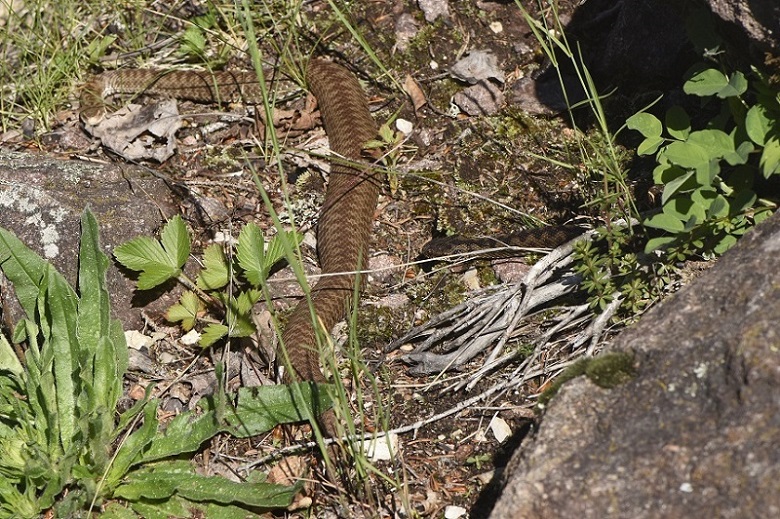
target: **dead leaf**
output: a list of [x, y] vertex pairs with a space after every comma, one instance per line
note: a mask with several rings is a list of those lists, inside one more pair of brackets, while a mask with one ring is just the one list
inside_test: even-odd
[[404, 81], [403, 87], [412, 102], [415, 113], [420, 109], [427, 104], [427, 101], [423, 91], [417, 82], [413, 79], [411, 75], [407, 75]]

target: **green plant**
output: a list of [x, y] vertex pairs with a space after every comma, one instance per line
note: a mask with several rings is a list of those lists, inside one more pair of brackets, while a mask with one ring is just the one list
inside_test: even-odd
[[212, 398], [199, 401], [199, 412], [183, 412], [161, 429], [157, 418], [158, 400], [151, 398], [152, 386], [144, 399], [120, 415], [116, 410], [129, 357], [120, 322], [111, 318], [105, 276], [109, 259], [101, 252], [96, 221], [88, 210], [82, 216], [82, 233], [79, 259], [78, 294], [56, 270], [7, 231], [0, 228], [0, 268], [13, 285], [26, 316], [14, 328], [13, 343], [28, 348], [20, 358], [5, 337], [0, 337], [0, 517], [33, 518], [50, 509], [59, 517], [86, 517], [89, 510], [105, 509], [104, 517], [259, 517], [247, 508], [287, 507], [301, 486], [283, 487], [262, 482], [257, 475], [243, 484], [197, 474], [194, 466], [181, 456], [197, 451], [204, 442], [223, 431], [242, 438], [258, 434], [284, 422], [300, 421], [311, 415], [312, 406], [328, 407], [328, 397], [319, 391], [315, 398], [312, 385], [276, 386], [242, 390], [232, 396], [220, 391]]
[[[256, 331], [251, 316], [251, 309], [262, 297], [266, 279], [271, 269], [285, 255], [283, 241], [287, 239], [289, 246], [296, 247], [302, 239], [302, 235], [290, 232], [277, 234], [266, 246], [261, 232], [257, 225], [250, 223], [243, 228], [239, 235], [234, 257], [229, 259], [220, 245], [212, 244], [203, 253], [203, 268], [194, 283], [182, 270], [190, 254], [190, 240], [188, 232], [180, 216], [175, 216], [164, 226], [160, 241], [144, 236], [135, 238], [117, 247], [114, 252], [116, 258], [122, 265], [131, 270], [141, 272], [136, 283], [139, 290], [149, 290], [174, 278], [190, 289], [181, 296], [179, 302], [169, 309], [166, 316], [171, 322], [179, 322], [185, 331], [192, 329], [198, 321], [204, 321], [204, 328], [200, 340], [201, 346], [208, 347], [224, 337], [248, 337]], [[204, 305], [210, 305], [217, 315], [223, 316], [220, 322], [213, 322], [211, 315], [201, 318]]]
[[750, 90], [747, 78], [740, 72], [727, 75], [712, 67], [694, 73], [684, 84], [684, 92], [702, 97], [702, 105], [721, 102], [719, 113], [700, 129], [693, 130], [690, 116], [678, 105], [666, 111], [664, 124], [652, 114], [641, 112], [628, 119], [627, 128], [639, 131], [645, 138], [636, 151], [640, 155], [655, 155], [658, 164], [653, 173], [655, 183], [664, 186], [661, 199], [662, 211], [644, 219], [645, 226], [665, 231], [665, 235], [649, 239], [645, 248], [646, 253], [662, 248], [676, 260], [683, 260], [695, 253], [720, 255], [735, 244], [739, 236], [770, 215], [776, 206], [774, 202], [759, 197], [753, 187], [759, 175], [766, 179], [780, 173], [780, 93], [771, 91], [758, 74]]

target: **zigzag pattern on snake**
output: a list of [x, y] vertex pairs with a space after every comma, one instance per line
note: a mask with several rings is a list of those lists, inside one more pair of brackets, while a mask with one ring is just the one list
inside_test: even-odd
[[[364, 144], [377, 136], [377, 126], [370, 113], [366, 96], [354, 75], [339, 65], [320, 59], [312, 59], [307, 68], [306, 78], [311, 92], [317, 99], [332, 152], [345, 160], [334, 160], [317, 230], [318, 253], [323, 275], [311, 291], [311, 307], [306, 299], [301, 301], [293, 311], [282, 334], [287, 359], [293, 372], [285, 375], [287, 381], [297, 380], [326, 381], [320, 367], [316, 323], [320, 324], [321, 331], [326, 335], [346, 314], [359, 276], [338, 273], [359, 271], [367, 262], [368, 245], [382, 179], [379, 173], [368, 165], [362, 156]], [[93, 78], [82, 88], [80, 117], [87, 124], [96, 124], [106, 112], [105, 97], [117, 93], [137, 94], [141, 93], [156, 94], [202, 102], [235, 102], [258, 103], [262, 101], [261, 90], [254, 72], [229, 72], [163, 71], [133, 69], [107, 72]], [[510, 241], [516, 247], [553, 247], [573, 237], [578, 231], [553, 227], [524, 234], [526, 240], [504, 237], [502, 241]], [[461, 246], [456, 238], [433, 241], [427, 252], [435, 256]], [[325, 433], [332, 436], [336, 434], [335, 417], [332, 411], [321, 415], [319, 421]], [[485, 246], [495, 246], [496, 240], [491, 240]]]

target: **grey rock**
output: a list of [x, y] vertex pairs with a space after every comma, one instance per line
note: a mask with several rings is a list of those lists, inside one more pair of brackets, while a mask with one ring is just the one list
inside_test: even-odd
[[583, 377], [569, 381], [552, 401], [534, 438], [521, 445], [506, 468], [506, 484], [490, 518], [576, 517], [581, 518], [747, 518], [780, 517], [780, 377], [780, 215], [775, 215], [742, 238], [716, 265], [672, 297], [646, 314], [636, 326], [621, 333], [607, 351], [632, 353], [639, 374], [633, 380], [610, 389], [602, 389]]
[[706, 0], [712, 12], [724, 21], [733, 24], [761, 50], [774, 53], [780, 53], [780, 3], [776, 1], [766, 0]]
[[[76, 287], [77, 261], [80, 233], [79, 220], [84, 207], [89, 207], [100, 224], [101, 246], [111, 259], [114, 246], [140, 235], [153, 235], [159, 229], [164, 215], [169, 217], [176, 213], [173, 196], [166, 183], [139, 168], [115, 165], [102, 165], [70, 160], [60, 160], [49, 157], [0, 149], [0, 227], [11, 230], [29, 247], [48, 260]], [[114, 315], [123, 322], [125, 329], [139, 327], [144, 323], [139, 309], [147, 303], [142, 294], [134, 295], [134, 282], [121, 273], [116, 264], [112, 264], [107, 274], [108, 286]], [[22, 316], [11, 290], [2, 290], [2, 303], [13, 324]], [[164, 295], [145, 308], [150, 313], [161, 311], [174, 301], [170, 294]]]
[[492, 115], [498, 112], [504, 106], [504, 96], [501, 88], [488, 80], [483, 80], [476, 84], [468, 87], [454, 95], [453, 101], [463, 112], [471, 116], [482, 115]]

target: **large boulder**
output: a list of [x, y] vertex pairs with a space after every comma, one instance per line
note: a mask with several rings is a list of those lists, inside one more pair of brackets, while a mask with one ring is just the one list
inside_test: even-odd
[[556, 517], [599, 518], [633, 518], [684, 517], [691, 519], [780, 517], [780, 321], [780, 215], [776, 215], [749, 233], [710, 270], [648, 313], [637, 324], [620, 335], [606, 351], [633, 354], [637, 377], [611, 389], [602, 389], [583, 376], [570, 381], [552, 401], [534, 438], [521, 445], [507, 467], [505, 488], [490, 517], [498, 519]]
[[[163, 221], [163, 216], [172, 217], [176, 210], [175, 197], [165, 182], [139, 168], [122, 165], [104, 165], [72, 160], [63, 160], [45, 156], [0, 149], [0, 226], [14, 232], [26, 245], [51, 262], [75, 288], [77, 275], [80, 230], [79, 225], [80, 216], [85, 207], [89, 207], [96, 217], [100, 226], [101, 243], [109, 257], [115, 246], [139, 235], [154, 235]], [[160, 310], [175, 301], [168, 297], [161, 297], [150, 307], [134, 293], [134, 283], [114, 263], [107, 273], [108, 289], [115, 316], [121, 320], [126, 328], [143, 326], [141, 308], [151, 311]], [[12, 291], [2, 290], [2, 304], [9, 323], [15, 323], [20, 316]]]

